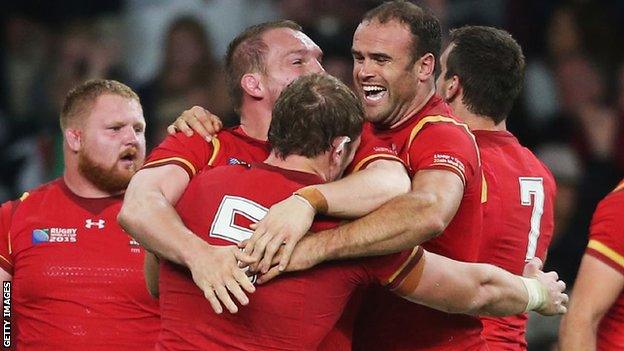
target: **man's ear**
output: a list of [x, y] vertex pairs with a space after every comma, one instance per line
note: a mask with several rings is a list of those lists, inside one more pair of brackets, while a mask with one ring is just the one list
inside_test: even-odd
[[64, 132], [65, 139], [69, 147], [73, 152], [77, 152], [80, 150], [82, 141], [81, 138], [81, 131], [78, 129], [67, 128]]
[[459, 77], [457, 75], [453, 75], [450, 80], [450, 81], [447, 85], [443, 93], [444, 95], [443, 97], [446, 102], [451, 101], [458, 97], [462, 94], [462, 88], [461, 86]]
[[332, 149], [332, 160], [337, 163], [342, 161], [343, 156], [346, 152], [347, 154], [347, 144], [351, 141], [350, 137], [346, 136], [339, 136], [334, 139], [332, 143], [333, 148]]
[[435, 72], [435, 58], [432, 53], [427, 53], [414, 63], [414, 68], [416, 71], [417, 76], [420, 81], [425, 81], [434, 76]]
[[241, 77], [240, 83], [242, 88], [245, 92], [247, 94], [255, 98], [262, 98], [264, 95], [264, 86], [262, 82], [258, 73], [247, 73]]

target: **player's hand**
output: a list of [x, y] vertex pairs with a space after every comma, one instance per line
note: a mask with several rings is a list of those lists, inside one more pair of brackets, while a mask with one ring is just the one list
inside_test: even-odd
[[293, 251], [288, 264], [285, 269], [280, 270], [277, 264], [281, 261], [282, 255], [285, 249], [285, 246], [279, 249], [273, 260], [273, 265], [266, 273], [259, 275], [257, 281], [259, 284], [263, 284], [273, 279], [284, 272], [292, 272], [306, 270], [311, 268], [324, 261], [324, 257], [322, 253], [323, 243], [319, 236], [312, 234], [302, 238], [295, 247]]
[[525, 265], [523, 273], [524, 277], [537, 279], [542, 285], [545, 296], [545, 300], [540, 307], [534, 311], [547, 316], [567, 313], [567, 306], [569, 299], [568, 295], [564, 293], [566, 285], [563, 281], [559, 280], [558, 274], [553, 271], [546, 273], [542, 271], [542, 261], [538, 258], [534, 258]]
[[198, 106], [193, 106], [192, 108], [184, 111], [172, 124], [167, 127], [167, 132], [170, 134], [174, 134], [179, 131], [190, 137], [196, 132], [208, 141], [222, 129], [223, 125], [221, 121], [218, 117], [202, 107]]
[[272, 206], [266, 216], [259, 222], [251, 226], [254, 232], [251, 238], [247, 240], [243, 250], [249, 254], [259, 263], [251, 267], [252, 271], [257, 271], [261, 273], [267, 273], [273, 263], [276, 252], [281, 249], [280, 259], [278, 265], [278, 270], [284, 270], [288, 265], [292, 253], [300, 239], [307, 233], [311, 226], [315, 215], [315, 211], [305, 200], [290, 196], [290, 197]]
[[242, 252], [235, 246], [212, 246], [207, 244], [198, 248], [197, 253], [189, 265], [195, 284], [203, 291], [205, 296], [209, 301], [214, 311], [218, 314], [223, 313], [222, 303], [230, 313], [236, 313], [239, 309], [230, 296], [231, 293], [241, 305], [246, 305], [250, 302], [243, 289], [249, 293], [253, 293], [256, 289], [246, 274], [244, 269], [238, 267], [238, 261], [249, 264], [253, 262], [250, 256]]

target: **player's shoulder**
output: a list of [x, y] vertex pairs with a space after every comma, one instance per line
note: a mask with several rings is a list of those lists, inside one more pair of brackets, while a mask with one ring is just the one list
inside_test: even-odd
[[46, 183], [41, 185], [37, 187], [22, 193], [17, 201], [21, 203], [25, 203], [33, 201], [50, 194], [54, 195], [55, 194], [63, 191], [64, 184], [62, 178], [58, 178]]
[[433, 135], [437, 138], [442, 138], [446, 137], [453, 138], [458, 138], [473, 141], [475, 140], [474, 136], [467, 125], [451, 114], [445, 114], [443, 115], [427, 115], [422, 118], [412, 127], [410, 139], [413, 139], [420, 134], [426, 134]]
[[594, 236], [604, 234], [615, 236], [624, 244], [624, 218], [621, 214], [624, 207], [624, 189], [616, 189], [616, 190], [612, 192], [599, 202], [594, 213], [591, 226], [592, 228], [590, 236]]

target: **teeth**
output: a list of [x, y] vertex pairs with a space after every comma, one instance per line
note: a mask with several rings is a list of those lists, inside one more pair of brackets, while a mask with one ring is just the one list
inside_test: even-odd
[[363, 86], [363, 90], [368, 93], [375, 93], [387, 90], [383, 87], [379, 86]]

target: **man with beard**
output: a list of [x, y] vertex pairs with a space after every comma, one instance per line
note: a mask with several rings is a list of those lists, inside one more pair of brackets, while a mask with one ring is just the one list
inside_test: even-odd
[[144, 250], [119, 227], [115, 219], [120, 208], [124, 192], [132, 176], [141, 166], [145, 157], [145, 123], [139, 98], [127, 85], [111, 80], [93, 80], [83, 83], [70, 91], [64, 102], [59, 122], [64, 135], [63, 147], [65, 164], [64, 176], [24, 194], [20, 199], [3, 204], [0, 210], [0, 272], [3, 281], [12, 281], [12, 304], [13, 340], [18, 349], [39, 350], [153, 350], [160, 325], [158, 303], [150, 297], [144, 287], [142, 266]]

